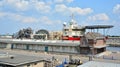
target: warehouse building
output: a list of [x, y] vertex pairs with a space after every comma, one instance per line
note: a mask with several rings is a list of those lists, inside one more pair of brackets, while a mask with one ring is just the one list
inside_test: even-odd
[[0, 54], [0, 67], [53, 67], [51, 65], [51, 61], [45, 60], [43, 58], [37, 57], [33, 56], [35, 57], [31, 56], [21, 55], [16, 55], [4, 54]]
[[[80, 42], [78, 41], [69, 41], [55, 40], [38, 40], [32, 39], [34, 40], [30, 39], [0, 39], [0, 45], [4, 45], [4, 48], [7, 49], [14, 49], [27, 50], [38, 51], [53, 52], [69, 53], [73, 53], [80, 54], [79, 48]], [[1, 43], [2, 42], [4, 43]]]

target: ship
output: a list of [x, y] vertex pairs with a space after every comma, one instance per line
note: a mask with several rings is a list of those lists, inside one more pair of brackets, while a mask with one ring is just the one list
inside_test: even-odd
[[69, 21], [69, 25], [66, 25], [66, 23], [63, 24], [63, 33], [62, 40], [78, 40], [79, 41], [84, 34], [85, 32], [85, 26], [82, 26], [78, 25], [74, 19], [71, 19], [70, 23]]
[[[63, 31], [62, 40], [70, 40], [74, 41], [72, 40], [76, 41], [80, 41], [80, 40], [84, 35], [87, 29], [92, 30], [90, 31], [97, 29], [97, 33], [100, 33], [98, 31], [100, 30], [98, 29], [103, 29], [103, 31], [105, 36], [105, 30], [104, 29], [108, 29], [113, 27], [113, 25], [93, 25], [89, 26], [91, 25], [87, 26], [82, 25], [84, 26], [80, 25], [78, 25], [76, 21], [73, 19], [73, 15], [72, 14], [72, 18], [69, 22], [67, 26], [67, 23], [63, 23]], [[108, 38], [106, 37], [105, 37], [106, 39]]]

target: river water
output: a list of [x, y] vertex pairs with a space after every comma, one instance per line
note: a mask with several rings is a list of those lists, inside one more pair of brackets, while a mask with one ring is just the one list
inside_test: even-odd
[[107, 47], [106, 50], [114, 52], [119, 51], [120, 53], [120, 47]]

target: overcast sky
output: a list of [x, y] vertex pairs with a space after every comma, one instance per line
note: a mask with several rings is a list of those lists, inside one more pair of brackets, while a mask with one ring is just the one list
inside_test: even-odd
[[16, 32], [21, 29], [25, 28], [30, 27], [35, 31], [36, 31], [39, 29], [46, 29], [52, 31], [58, 30], [62, 30], [62, 24], [65, 22], [69, 23], [70, 19], [71, 19], [70, 16], [73, 12], [74, 15], [74, 18], [80, 26], [81, 25], [114, 25], [114, 28], [110, 29], [107, 33], [109, 35], [120, 35], [120, 0], [0, 0], [0, 34], [5, 34], [9, 33], [12, 34]]

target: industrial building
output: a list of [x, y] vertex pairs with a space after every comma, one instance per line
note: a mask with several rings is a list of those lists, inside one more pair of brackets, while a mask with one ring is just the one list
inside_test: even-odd
[[94, 61], [90, 61], [90, 62], [85, 63], [82, 65], [76, 66], [79, 67], [120, 67], [120, 64], [115, 63], [103, 62]]
[[49, 35], [49, 40], [62, 40], [62, 36], [63, 32], [61, 31], [53, 31], [49, 32], [50, 37]]
[[42, 58], [33, 56], [19, 55], [13, 55], [6, 53], [8, 54], [0, 54], [0, 67], [53, 67], [51, 65], [51, 61], [43, 59], [44, 58], [40, 57]]
[[106, 42], [107, 45], [113, 46], [118, 47], [116, 46], [120, 47], [120, 37], [108, 37], [107, 41]]
[[54, 52], [69, 53], [75, 53], [79, 54], [79, 46], [80, 42], [78, 41], [67, 41], [57, 40], [59, 41], [55, 40], [51, 41], [53, 40], [36, 40], [28, 39], [30, 40], [26, 39], [0, 39], [0, 44], [1, 48], [9, 49], [13, 49], [28, 50], [39, 51]]
[[80, 43], [81, 41], [80, 49], [80, 53], [87, 54], [89, 53], [94, 55], [105, 51], [106, 49], [106, 45], [107, 47], [105, 37], [102, 35], [98, 33], [88, 32], [88, 33], [84, 35], [85, 36], [81, 38]]

